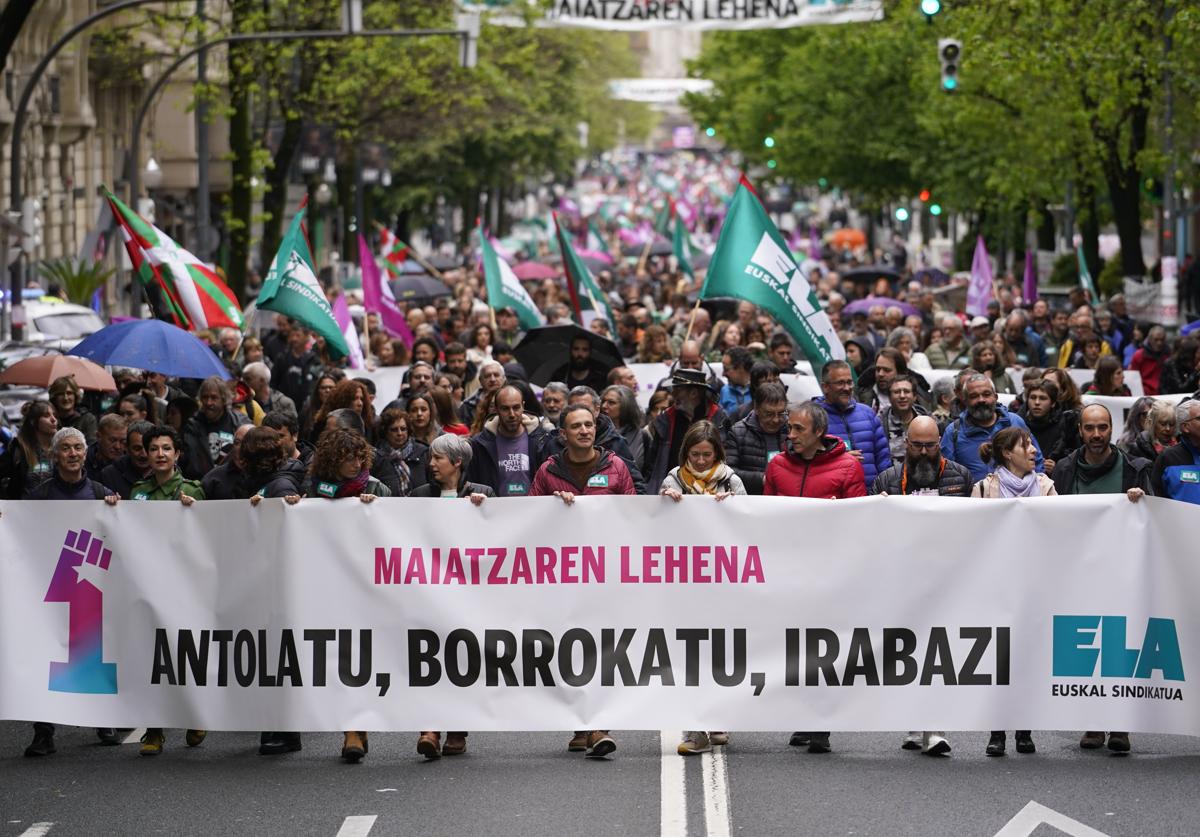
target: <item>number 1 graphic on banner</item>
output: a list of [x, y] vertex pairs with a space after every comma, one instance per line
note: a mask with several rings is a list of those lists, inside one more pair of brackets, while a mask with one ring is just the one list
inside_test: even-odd
[[50, 665], [49, 688], [53, 691], [98, 694], [117, 694], [117, 680], [116, 663], [103, 663], [103, 593], [90, 579], [98, 579], [108, 570], [112, 553], [87, 530], [68, 531], [44, 601], [50, 603], [68, 603], [68, 656], [66, 662], [53, 661]]

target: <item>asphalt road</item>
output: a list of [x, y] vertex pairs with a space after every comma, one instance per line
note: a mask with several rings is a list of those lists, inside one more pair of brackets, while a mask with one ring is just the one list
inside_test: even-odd
[[31, 734], [26, 724], [0, 722], [0, 837], [133, 834], [358, 837], [384, 835], [778, 835], [1049, 836], [1200, 835], [1200, 738], [1134, 735], [1131, 756], [1079, 750], [1077, 732], [1038, 732], [1036, 755], [1010, 754], [1002, 759], [984, 757], [985, 733], [949, 733], [955, 751], [947, 758], [934, 758], [899, 750], [900, 733], [834, 733], [832, 754], [815, 755], [787, 746], [788, 733], [734, 733], [732, 743], [717, 755], [683, 758], [674, 755], [677, 733], [614, 732], [620, 747], [611, 760], [591, 761], [565, 750], [569, 733], [478, 733], [470, 736], [468, 754], [429, 763], [415, 753], [416, 733], [372, 734], [370, 755], [357, 767], [339, 762], [340, 734], [306, 734], [303, 752], [271, 758], [256, 755], [257, 735], [214, 732], [200, 748], [186, 749], [179, 730], [168, 731], [167, 751], [155, 759], [138, 757], [136, 744], [100, 747], [91, 729], [61, 728], [57, 755], [37, 760], [20, 756]]

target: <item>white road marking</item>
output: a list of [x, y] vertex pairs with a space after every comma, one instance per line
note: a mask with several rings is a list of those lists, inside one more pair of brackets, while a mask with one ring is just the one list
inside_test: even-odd
[[371, 831], [377, 819], [377, 815], [347, 816], [337, 834], [336, 837], [367, 837]]
[[1029, 837], [1042, 824], [1047, 824], [1073, 837], [1107, 837], [1109, 836], [1068, 816], [1038, 803], [1032, 800], [993, 836], [995, 837]]
[[710, 754], [701, 755], [701, 759], [706, 835], [710, 837], [728, 837], [731, 833], [731, 813], [725, 752], [726, 746], [714, 746]]
[[138, 728], [131, 731], [129, 735], [123, 740], [122, 744], [134, 744], [139, 743], [141, 738], [146, 732], [146, 728]]
[[677, 730], [661, 730], [660, 735], [661, 743], [660, 794], [660, 837], [687, 837], [687, 823], [685, 758], [678, 754], [677, 749], [682, 733]]
[[53, 822], [39, 822], [32, 825], [22, 833], [19, 837], [43, 837], [50, 831], [54, 824]]

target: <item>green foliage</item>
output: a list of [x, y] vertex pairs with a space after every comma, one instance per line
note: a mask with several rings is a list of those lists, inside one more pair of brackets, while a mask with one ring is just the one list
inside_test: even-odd
[[88, 263], [67, 258], [40, 262], [37, 267], [38, 273], [50, 283], [60, 285], [69, 302], [84, 305], [89, 304], [96, 290], [103, 286], [115, 273], [115, 268], [107, 268], [101, 263]]
[[1079, 284], [1078, 259], [1076, 252], [1062, 254], [1056, 258], [1053, 264], [1048, 284], [1055, 286], [1074, 286]]
[[1121, 254], [1119, 252], [1106, 262], [1096, 278], [1097, 291], [1104, 297], [1108, 297], [1114, 294], [1124, 292], [1124, 274], [1122, 268]]
[[[777, 160], [776, 174], [810, 184], [822, 176], [871, 207], [929, 188], [948, 211], [994, 215], [1060, 203], [1069, 181], [1078, 196], [1086, 185], [1105, 201], [1098, 222], [1116, 221], [1127, 260], [1140, 261], [1140, 218], [1145, 211], [1138, 187], [1141, 170], [1161, 168], [1160, 115], [1163, 71], [1170, 66], [1176, 77], [1175, 141], [1178, 148], [1193, 147], [1200, 132], [1200, 51], [1184, 47], [1200, 39], [1200, 13], [1194, 4], [1164, 4], [1161, 0], [1125, 0], [1119, 4], [1084, 0], [1003, 0], [947, 2], [933, 24], [926, 22], [915, 1], [886, 0], [884, 21], [794, 30], [713, 33], [690, 71], [714, 82], [712, 94], [688, 97], [687, 104], [699, 122], [715, 126], [719, 136], [753, 163]], [[963, 42], [959, 90], [952, 95], [940, 91], [937, 40], [949, 36]], [[1195, 162], [1180, 154], [1180, 177], [1195, 173]], [[1168, 30], [1174, 37], [1175, 49], [1166, 53], [1162, 39]], [[1169, 24], [1163, 23], [1166, 5], [1179, 8]], [[769, 133], [777, 142], [769, 153], [761, 141]]]

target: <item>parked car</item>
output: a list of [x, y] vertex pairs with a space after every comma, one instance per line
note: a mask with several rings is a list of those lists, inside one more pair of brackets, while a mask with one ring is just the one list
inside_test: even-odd
[[26, 302], [24, 306], [26, 318], [24, 334], [25, 342], [46, 346], [66, 351], [72, 348], [88, 336], [105, 327], [105, 322], [95, 311], [84, 306], [68, 303]]

